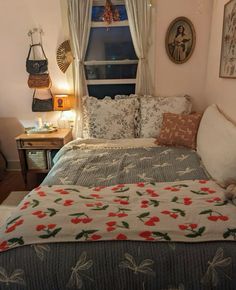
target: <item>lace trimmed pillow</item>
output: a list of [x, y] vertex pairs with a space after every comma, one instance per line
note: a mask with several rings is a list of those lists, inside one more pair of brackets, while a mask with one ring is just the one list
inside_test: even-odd
[[137, 105], [137, 100], [134, 98], [128, 99], [120, 99], [114, 100], [110, 98], [99, 99], [92, 97], [86, 96], [82, 98], [83, 112], [83, 138], [95, 138], [112, 139], [133, 138], [135, 137], [134, 122], [135, 116], [135, 112]]
[[194, 113], [189, 115], [185, 115], [168, 113], [164, 113], [163, 118], [163, 122], [161, 130], [159, 135], [156, 141], [156, 143], [160, 145], [173, 146], [183, 146], [188, 147], [194, 149], [196, 148], [196, 139], [199, 125], [201, 120], [202, 114], [198, 113]]
[[191, 114], [192, 104], [188, 96], [176, 97], [163, 97], [145, 96], [141, 96], [140, 99], [140, 137], [145, 138], [154, 138], [158, 136], [162, 125], [163, 117], [163, 113], [187, 114]]

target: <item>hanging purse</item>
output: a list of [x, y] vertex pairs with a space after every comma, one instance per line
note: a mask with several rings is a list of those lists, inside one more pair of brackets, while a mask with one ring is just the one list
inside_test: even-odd
[[[28, 55], [26, 61], [26, 69], [28, 73], [33, 74], [41, 74], [47, 71], [48, 69], [48, 61], [42, 46], [41, 43], [36, 44], [30, 45], [30, 47]], [[45, 58], [46, 59], [32, 60], [30, 58], [30, 54], [31, 56], [32, 47], [33, 49], [37, 46], [40, 47]]]
[[35, 97], [36, 93], [36, 90], [34, 90], [32, 105], [32, 111], [35, 112], [44, 112], [53, 111], [53, 98], [50, 88], [49, 91], [51, 97], [48, 99], [39, 99]]
[[28, 84], [29, 88], [37, 89], [47, 89], [51, 87], [51, 80], [49, 74], [30, 74], [28, 80]]

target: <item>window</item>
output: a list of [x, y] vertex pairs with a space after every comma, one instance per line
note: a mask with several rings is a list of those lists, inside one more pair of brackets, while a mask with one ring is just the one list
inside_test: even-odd
[[113, 96], [117, 94], [128, 94], [135, 93], [136, 76], [138, 61], [134, 48], [129, 27], [128, 19], [125, 6], [123, 0], [113, 0], [114, 7], [119, 10], [120, 20], [109, 25], [105, 22], [102, 21], [102, 17], [104, 9], [104, 1], [94, 0], [92, 12], [92, 26], [87, 50], [85, 60], [85, 70], [89, 94], [101, 98], [105, 96]]

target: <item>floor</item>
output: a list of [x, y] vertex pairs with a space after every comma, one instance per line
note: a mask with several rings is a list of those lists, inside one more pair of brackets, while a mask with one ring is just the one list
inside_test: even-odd
[[20, 171], [7, 171], [9, 172], [5, 172], [3, 180], [0, 181], [0, 203], [8, 196], [10, 192], [15, 191], [27, 191], [31, 190], [35, 187], [36, 187], [41, 183], [45, 176], [44, 174], [34, 174], [32, 173], [28, 174], [28, 183], [29, 184], [25, 185]]

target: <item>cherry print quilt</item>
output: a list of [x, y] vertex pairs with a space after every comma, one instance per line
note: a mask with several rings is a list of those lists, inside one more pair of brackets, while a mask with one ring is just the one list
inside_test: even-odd
[[236, 240], [236, 207], [224, 198], [224, 192], [215, 182], [206, 180], [191, 180], [178, 182], [152, 183], [120, 184], [108, 187], [102, 186], [89, 188], [75, 185], [69, 186], [44, 186], [34, 189], [20, 204], [16, 210], [0, 229], [0, 251], [5, 251], [12, 248], [24, 245], [57, 242], [116, 240], [129, 240], [154, 241], [196, 242], [226, 240]]

